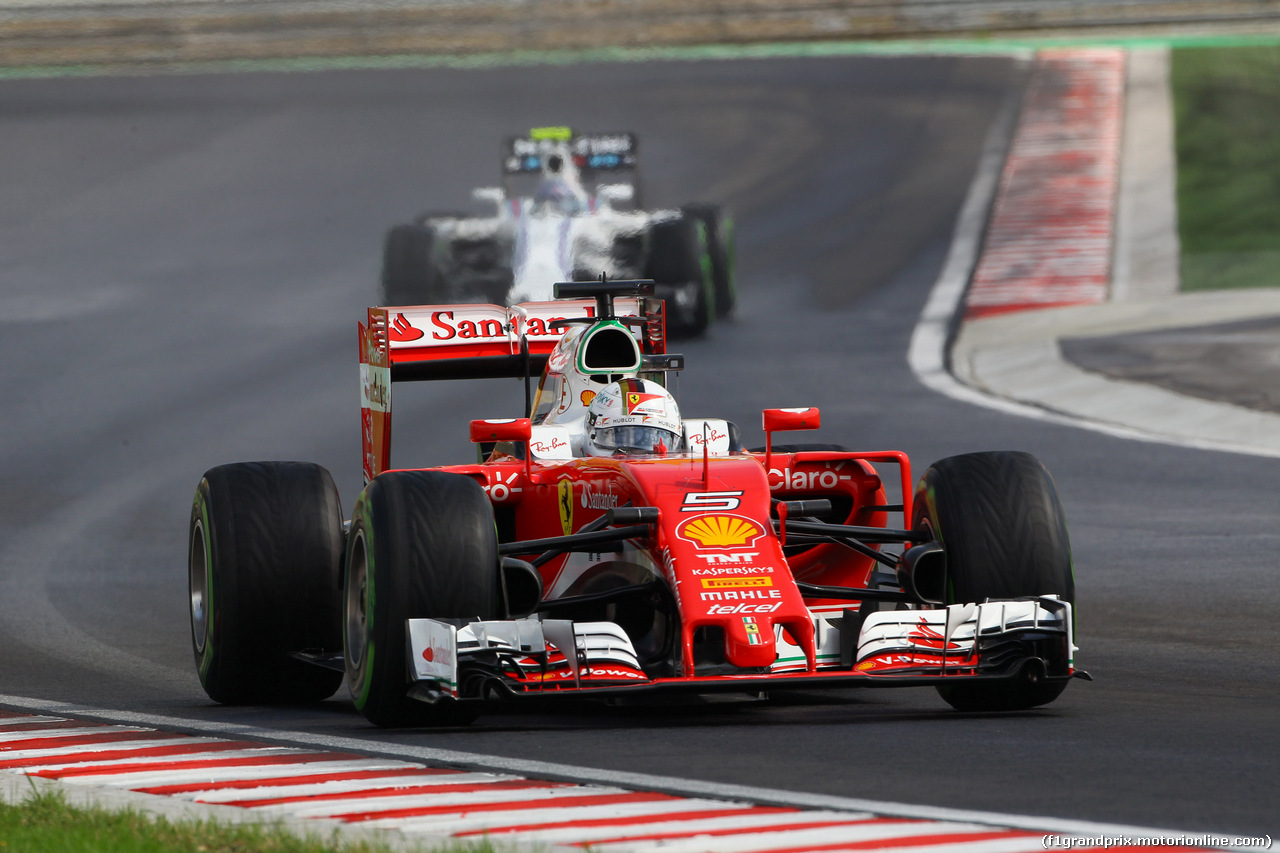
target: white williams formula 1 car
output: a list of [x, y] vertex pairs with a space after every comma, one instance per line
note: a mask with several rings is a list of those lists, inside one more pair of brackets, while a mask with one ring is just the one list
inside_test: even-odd
[[567, 127], [548, 127], [506, 140], [503, 153], [504, 186], [474, 189], [474, 199], [494, 205], [489, 216], [425, 213], [411, 223], [392, 227], [385, 238], [381, 280], [383, 304], [404, 305], [477, 302], [509, 305], [552, 299], [551, 284], [558, 281], [644, 278], [656, 281], [657, 295], [665, 301], [668, 332], [682, 336], [699, 335], [717, 317], [728, 316], [735, 304], [733, 222], [716, 204], [690, 204], [678, 209], [638, 210], [637, 142], [634, 134], [575, 134]]

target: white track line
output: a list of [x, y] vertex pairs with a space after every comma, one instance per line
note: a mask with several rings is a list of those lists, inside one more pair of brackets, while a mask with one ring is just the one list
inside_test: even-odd
[[[922, 311], [909, 343], [908, 362], [918, 379], [929, 388], [957, 399], [985, 406], [999, 398], [990, 398], [956, 381], [949, 371], [948, 355], [960, 305], [977, 262], [988, 215], [997, 190], [1018, 110], [1017, 100], [1010, 98], [1005, 101], [985, 140], [979, 162], [959, 214], [949, 250], [938, 278]], [[1020, 410], [1033, 408], [1020, 406], [1012, 413], [1023, 414]]]

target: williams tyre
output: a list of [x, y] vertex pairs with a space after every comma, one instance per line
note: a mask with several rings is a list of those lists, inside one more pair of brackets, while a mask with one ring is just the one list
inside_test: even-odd
[[441, 289], [441, 274], [434, 260], [435, 233], [430, 226], [418, 224], [405, 224], [392, 227], [387, 233], [384, 241], [381, 280], [382, 304], [394, 306], [428, 304], [444, 301]]
[[709, 267], [707, 271], [712, 282], [716, 318], [730, 317], [736, 307], [737, 297], [735, 266], [734, 222], [719, 205], [703, 203], [685, 205], [681, 210], [686, 217], [693, 218], [702, 224], [705, 233], [706, 251], [702, 261]]
[[654, 222], [648, 234], [649, 250], [646, 277], [655, 281], [667, 304], [666, 310], [668, 330], [673, 336], [688, 337], [702, 334], [715, 317], [716, 311], [715, 295], [709, 262], [703, 263], [707, 253], [706, 230], [697, 218], [681, 216], [670, 220]]

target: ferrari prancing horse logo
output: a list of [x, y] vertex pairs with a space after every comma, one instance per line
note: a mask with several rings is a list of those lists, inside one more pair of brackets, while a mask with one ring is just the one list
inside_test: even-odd
[[652, 401], [663, 399], [663, 395], [659, 394], [647, 393], [631, 392], [626, 395], [625, 402], [625, 407], [628, 414], [635, 414], [637, 409]]
[[558, 485], [558, 506], [563, 535], [567, 536], [573, 533], [573, 510], [574, 506], [573, 493], [573, 482], [569, 479], [562, 479]]

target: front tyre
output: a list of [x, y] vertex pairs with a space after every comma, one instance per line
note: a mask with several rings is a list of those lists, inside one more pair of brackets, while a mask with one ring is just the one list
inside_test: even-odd
[[406, 620], [415, 618], [496, 620], [502, 612], [496, 531], [491, 505], [479, 484], [467, 476], [433, 471], [385, 472], [370, 483], [357, 501], [349, 531], [344, 586], [344, 657], [348, 684], [356, 707], [371, 722], [380, 727], [461, 724], [475, 715], [471, 707], [446, 699], [429, 705], [409, 697]]
[[[1034, 456], [1020, 452], [982, 452], [946, 458], [935, 463], [924, 474], [914, 499], [913, 528], [927, 527], [945, 546], [947, 604], [1054, 594], [1073, 604], [1075, 596], [1072, 559], [1064, 513], [1050, 474]], [[1023, 680], [961, 683], [939, 686], [940, 696], [955, 708], [966, 711], [1022, 710], [1051, 702], [1065, 689], [1065, 681], [1043, 681], [1030, 677]]]
[[300, 703], [323, 700], [333, 694], [341, 683], [341, 673], [307, 664], [289, 656], [301, 650], [336, 650], [341, 642], [340, 564], [343, 544], [341, 505], [333, 480], [325, 469], [308, 463], [259, 462], [224, 465], [206, 471], [195, 494], [189, 525], [189, 595], [194, 657], [202, 686], [211, 699], [226, 704]]

